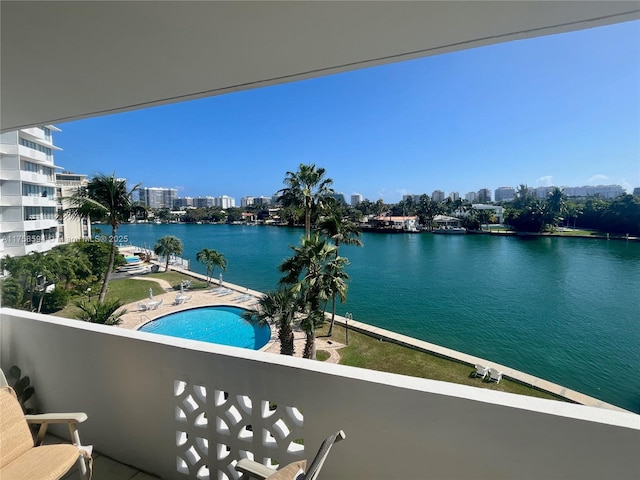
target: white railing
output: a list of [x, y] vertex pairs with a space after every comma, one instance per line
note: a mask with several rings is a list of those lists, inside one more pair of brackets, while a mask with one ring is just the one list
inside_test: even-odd
[[30, 376], [41, 411], [86, 411], [90, 419], [82, 425], [82, 440], [108, 456], [168, 480], [190, 478], [237, 478], [232, 463], [245, 455], [263, 462], [284, 463], [313, 455], [324, 436], [343, 428], [348, 438], [333, 449], [320, 477], [329, 479], [530, 478], [634, 478], [638, 471], [637, 447], [640, 443], [640, 415], [532, 398], [442, 382], [432, 381], [162, 336], [7, 309], [0, 309], [0, 364], [5, 370], [15, 363]]

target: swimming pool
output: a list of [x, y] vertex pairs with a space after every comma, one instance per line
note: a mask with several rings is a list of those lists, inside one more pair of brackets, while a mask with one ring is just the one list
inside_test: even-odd
[[214, 306], [210, 307], [200, 307], [170, 314], [156, 319], [142, 326], [138, 331], [143, 331], [176, 337], [257, 350], [263, 347], [269, 341], [271, 333], [268, 325], [254, 325], [242, 318], [242, 314], [245, 310], [237, 307]]
[[140, 258], [136, 256], [126, 256], [125, 259], [128, 264], [136, 263], [141, 262]]

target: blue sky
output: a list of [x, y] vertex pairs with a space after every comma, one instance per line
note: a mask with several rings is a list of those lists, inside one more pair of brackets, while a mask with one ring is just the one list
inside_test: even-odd
[[430, 194], [436, 189], [460, 193], [504, 186], [580, 185], [619, 184], [629, 190], [640, 185], [640, 21], [513, 42], [237, 93], [137, 111], [60, 124], [53, 141], [64, 150], [55, 155], [56, 164], [80, 174], [112, 173], [148, 187], [177, 187], [179, 196], [230, 195], [239, 203], [242, 196], [270, 196], [281, 188], [286, 171], [295, 170], [301, 162], [325, 167], [336, 191], [349, 195], [359, 193], [372, 201], [398, 202], [404, 194]]

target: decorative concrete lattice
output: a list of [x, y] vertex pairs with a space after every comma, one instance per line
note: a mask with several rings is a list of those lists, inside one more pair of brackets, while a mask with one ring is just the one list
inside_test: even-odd
[[304, 452], [302, 433], [303, 415], [296, 407], [278, 405], [267, 400], [254, 400], [246, 395], [237, 394], [193, 384], [180, 380], [174, 380], [174, 394], [176, 433], [176, 467], [178, 472], [186, 474], [189, 478], [227, 480], [239, 478], [239, 473], [233, 469], [239, 458], [250, 458], [273, 468], [303, 458]]

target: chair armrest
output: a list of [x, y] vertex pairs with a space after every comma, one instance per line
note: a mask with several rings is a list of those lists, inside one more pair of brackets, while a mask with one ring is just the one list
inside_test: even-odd
[[277, 471], [259, 463], [246, 458], [243, 458], [236, 463], [235, 469], [240, 472], [248, 475], [257, 479], [265, 479]]
[[81, 423], [88, 419], [86, 414], [82, 412], [75, 412], [73, 413], [53, 413], [43, 414], [25, 415], [28, 424], [33, 424], [37, 425], [40, 424], [77, 423]]
[[86, 414], [82, 412], [76, 412], [72, 413], [55, 413], [28, 415], [25, 415], [25, 419], [29, 425], [41, 425], [35, 440], [35, 445], [41, 445], [44, 439], [49, 424], [67, 424], [69, 429], [69, 433], [73, 444], [77, 446], [81, 445], [79, 435], [76, 427], [78, 423], [82, 423], [88, 418]]

